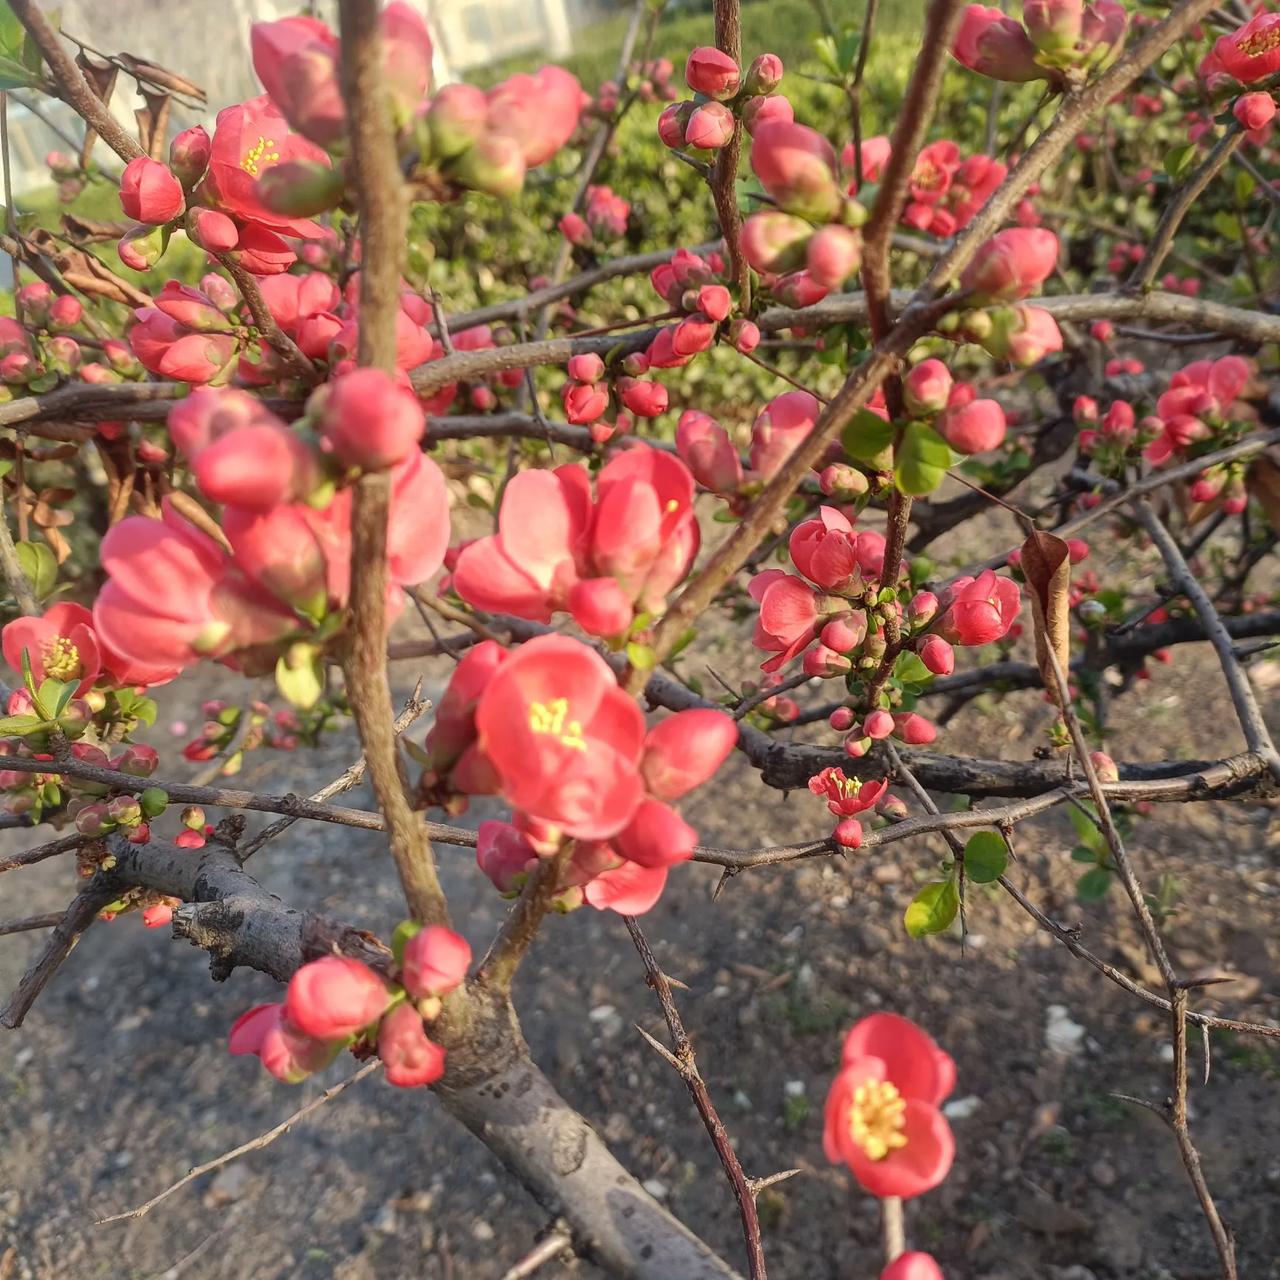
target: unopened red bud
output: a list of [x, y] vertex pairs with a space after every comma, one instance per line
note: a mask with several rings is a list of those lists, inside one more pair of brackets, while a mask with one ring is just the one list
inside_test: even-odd
[[567, 370], [569, 377], [579, 382], [591, 384], [596, 382], [603, 376], [605, 369], [603, 360], [597, 355], [593, 353], [585, 353], [571, 357], [567, 366]]
[[1121, 781], [1118, 768], [1113, 758], [1107, 753], [1100, 751], [1090, 752], [1090, 759], [1099, 780], [1105, 783], [1113, 783]]
[[127, 217], [144, 224], [159, 225], [170, 222], [182, 212], [185, 206], [184, 194], [179, 180], [165, 164], [141, 155], [128, 163], [121, 176], [119, 196], [122, 209]]
[[907, 409], [911, 414], [924, 415], [940, 412], [947, 407], [954, 381], [950, 372], [940, 359], [930, 358], [913, 367], [903, 380], [903, 388]]
[[784, 71], [783, 60], [777, 55], [770, 52], [756, 56], [749, 68], [743, 86], [743, 92], [754, 95], [770, 95], [777, 89], [783, 77]]
[[928, 635], [920, 645], [919, 657], [932, 674], [940, 676], [950, 675], [954, 669], [954, 654], [952, 646], [944, 639], [937, 635]]
[[170, 145], [168, 164], [184, 189], [190, 191], [205, 173], [211, 156], [212, 146], [210, 136], [202, 126], [197, 125], [176, 134]]
[[744, 354], [750, 354], [759, 344], [761, 337], [759, 328], [753, 321], [743, 318], [738, 318], [731, 322], [728, 334], [729, 338], [736, 350]]
[[863, 836], [861, 824], [856, 818], [848, 817], [837, 824], [833, 832], [833, 840], [841, 847], [845, 849], [856, 849], [860, 847]]
[[712, 46], [703, 46], [691, 50], [686, 63], [685, 78], [690, 90], [714, 99], [730, 99], [738, 93], [741, 80], [741, 70], [731, 56]]
[[733, 136], [736, 124], [733, 114], [723, 103], [712, 101], [698, 106], [690, 116], [685, 131], [685, 145], [696, 150], [716, 150], [725, 146]]
[[872, 739], [877, 740], [889, 737], [894, 731], [894, 721], [892, 715], [886, 711], [877, 709], [869, 713], [864, 719], [862, 727], [863, 735]]
[[853, 727], [856, 718], [852, 709], [842, 706], [832, 711], [828, 718], [829, 726], [838, 732], [844, 732]]

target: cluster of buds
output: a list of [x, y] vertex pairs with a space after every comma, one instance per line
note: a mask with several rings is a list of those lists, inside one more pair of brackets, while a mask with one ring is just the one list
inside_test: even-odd
[[[668, 388], [657, 382], [640, 376], [648, 370], [648, 362], [643, 353], [631, 353], [620, 362], [622, 373], [611, 382], [605, 379], [606, 368], [602, 359], [591, 352], [570, 358], [567, 368], [569, 377], [561, 391], [566, 417], [570, 423], [588, 424], [597, 443], [607, 441], [618, 431], [626, 432], [630, 426], [630, 416], [641, 418], [656, 418], [668, 407]], [[611, 403], [611, 386], [620, 408], [614, 424], [602, 421]]]
[[1079, 87], [1091, 74], [1108, 66], [1121, 53], [1128, 30], [1128, 14], [1119, 0], [1023, 0], [1023, 23], [1007, 16], [1000, 8], [972, 3], [965, 10], [952, 52], [959, 63], [989, 78], [1013, 82], [1047, 80], [1051, 88], [1061, 91]]
[[83, 361], [82, 347], [70, 333], [83, 319], [83, 305], [72, 295], [55, 295], [49, 285], [41, 280], [19, 287], [15, 297], [16, 311], [21, 320], [0, 316], [0, 401], [12, 399], [15, 394], [37, 394], [49, 391], [65, 379], [75, 376]]
[[[731, 511], [739, 514], [811, 433], [822, 409], [818, 399], [808, 391], [798, 390], [781, 393], [768, 402], [756, 416], [752, 427], [746, 468], [726, 429], [702, 410], [687, 410], [680, 418], [676, 434], [676, 449], [698, 483], [727, 500]], [[857, 498], [868, 493], [871, 487], [866, 475], [856, 468], [834, 460], [822, 470], [821, 481], [826, 492]], [[878, 412], [884, 413], [882, 400]]]
[[754, 213], [744, 223], [742, 241], [743, 253], [778, 301], [791, 306], [810, 306], [844, 283], [860, 267], [862, 246], [860, 228], [868, 216], [865, 207], [849, 194], [838, 173], [834, 150], [826, 138], [814, 130], [786, 119], [772, 119], [756, 124], [750, 156], [751, 167], [776, 208]]
[[326, 704], [300, 712], [290, 707], [274, 710], [266, 703], [256, 699], [245, 708], [217, 700], [208, 700], [202, 706], [204, 721], [199, 734], [183, 747], [182, 755], [192, 762], [205, 762], [226, 754], [218, 773], [230, 777], [241, 771], [246, 753], [265, 748], [286, 751], [294, 751], [302, 740], [312, 741], [328, 725], [333, 712]]
[[654, 268], [649, 276], [653, 288], [674, 312], [684, 313], [682, 319], [660, 330], [644, 353], [643, 362], [645, 368], [670, 368], [686, 366], [696, 355], [709, 350], [721, 336], [739, 351], [750, 354], [760, 342], [759, 326], [745, 317], [730, 318], [733, 307], [733, 298], [725, 282], [725, 261], [716, 250], [704, 257], [680, 247], [668, 261]]
[[[667, 57], [630, 63], [627, 72], [627, 84], [633, 84], [637, 100], [647, 103], [675, 101], [679, 92], [672, 81], [675, 67]], [[590, 110], [605, 122], [611, 120], [619, 108], [623, 87], [615, 80], [602, 81]]]
[[968, 383], [955, 381], [944, 363], [937, 358], [928, 358], [912, 368], [903, 381], [905, 408], [915, 419], [932, 422], [939, 433], [953, 449], [962, 454], [982, 453], [997, 448], [1004, 440], [1008, 429], [1004, 409], [995, 400], [978, 398], [976, 387]]
[[446, 927], [405, 922], [396, 928], [392, 941], [393, 968], [386, 976], [358, 959], [333, 954], [304, 964], [290, 979], [284, 1002], [260, 1005], [243, 1014], [232, 1026], [228, 1040], [231, 1055], [255, 1055], [270, 1074], [284, 1083], [297, 1083], [330, 1064], [345, 1047], [365, 1056], [375, 1053], [384, 1061], [387, 1082], [400, 1087], [420, 1087], [437, 1081], [444, 1073], [446, 1051], [427, 1037], [424, 1024], [438, 1019], [447, 996], [465, 981], [472, 954], [466, 940]]
[[588, 185], [582, 215], [573, 210], [560, 218], [559, 229], [573, 247], [584, 249], [620, 240], [626, 233], [630, 203], [605, 185]]
[[666, 107], [658, 122], [659, 137], [668, 148], [711, 154], [728, 144], [733, 137], [740, 119], [751, 134], [764, 120], [792, 119], [791, 102], [776, 93], [784, 74], [782, 60], [773, 53], [762, 54], [755, 58], [744, 76], [736, 60], [713, 46], [693, 48], [686, 63], [685, 80], [695, 97]]
[[[69, 817], [82, 835], [99, 836], [123, 827], [135, 843], [145, 843], [149, 836], [145, 821], [164, 811], [168, 796], [154, 788], [143, 792], [139, 801], [131, 795], [113, 795], [109, 785], [58, 773], [52, 755], [37, 749], [30, 735], [22, 738], [0, 739], [0, 763], [4, 758], [49, 761], [49, 771], [40, 773], [0, 768], [0, 790], [3, 794], [3, 810], [12, 815], [27, 815], [33, 823], [49, 820], [56, 825]], [[127, 745], [113, 758], [101, 747], [88, 742], [71, 743], [71, 756], [81, 764], [116, 770], [141, 779], [151, 777], [158, 765], [157, 753], [151, 747], [140, 744]]]

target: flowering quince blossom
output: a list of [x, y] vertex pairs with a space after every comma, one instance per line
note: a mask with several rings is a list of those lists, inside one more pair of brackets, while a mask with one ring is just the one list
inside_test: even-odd
[[1020, 590], [1011, 579], [998, 577], [993, 570], [986, 570], [976, 578], [962, 577], [955, 580], [944, 595], [943, 603], [946, 610], [937, 626], [938, 633], [951, 643], [969, 646], [990, 643], [1003, 637], [1014, 623], [1021, 606]]
[[14, 671], [22, 675], [24, 652], [37, 686], [45, 679], [76, 683], [76, 695], [84, 694], [95, 682], [101, 673], [103, 662], [90, 611], [77, 603], [62, 602], [50, 606], [43, 615], [36, 617], [20, 617], [5, 625], [0, 636], [4, 657]]
[[1243, 357], [1226, 356], [1216, 360], [1198, 360], [1173, 374], [1168, 389], [1157, 399], [1155, 421], [1160, 433], [1143, 451], [1145, 458], [1154, 465], [1163, 465], [1175, 456], [1212, 437], [1216, 428], [1233, 419], [1252, 420], [1257, 416], [1250, 406], [1237, 402], [1253, 375], [1253, 364]]
[[641, 444], [615, 455], [598, 473], [594, 502], [586, 469], [578, 465], [520, 473], [507, 485], [498, 517], [498, 532], [463, 547], [451, 579], [456, 592], [474, 607], [547, 622], [555, 611], [568, 610], [590, 635], [615, 636], [628, 631], [635, 612], [661, 613], [668, 592], [684, 578], [698, 549], [699, 531], [692, 510], [694, 483], [688, 469], [679, 459]]
[[1280, 70], [1280, 13], [1262, 11], [1236, 31], [1218, 38], [1213, 50], [1217, 66], [1225, 74], [1246, 85], [1265, 79]]
[[878, 1197], [914, 1198], [939, 1185], [949, 1172], [954, 1156], [954, 1138], [939, 1106], [955, 1086], [955, 1063], [923, 1030], [907, 1019], [891, 1013], [876, 1013], [861, 1020], [848, 1032], [843, 1049], [842, 1066], [827, 1095], [824, 1122], [824, 1149], [829, 1162], [846, 1164], [863, 1189]]
[[389, 1004], [389, 993], [385, 982], [361, 961], [333, 954], [301, 966], [289, 981], [284, 1006], [285, 1017], [293, 1027], [318, 1040], [341, 1040], [354, 1035], [378, 1020]]
[[952, 53], [963, 66], [994, 79], [1016, 82], [1044, 79], [1059, 90], [1088, 72], [1102, 68], [1120, 54], [1127, 33], [1128, 15], [1120, 0], [1094, 0], [1086, 5], [1082, 0], [1023, 0], [1024, 25], [1005, 15], [1000, 8], [972, 3], [965, 9]]
[[341, 1041], [327, 1043], [310, 1036], [290, 1024], [285, 1015], [285, 1004], [271, 1003], [254, 1007], [237, 1019], [230, 1030], [228, 1046], [232, 1056], [257, 1055], [266, 1071], [283, 1083], [295, 1084], [329, 1065], [340, 1051]]

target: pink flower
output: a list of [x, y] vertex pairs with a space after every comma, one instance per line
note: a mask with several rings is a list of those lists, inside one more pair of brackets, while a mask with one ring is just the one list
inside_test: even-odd
[[50, 606], [43, 615], [36, 617], [19, 617], [5, 625], [0, 635], [0, 647], [7, 662], [20, 676], [23, 671], [23, 654], [25, 650], [37, 686], [46, 679], [76, 683], [76, 695], [84, 694], [94, 683], [103, 667], [91, 611], [76, 603], [62, 602]]
[[840, 206], [841, 194], [835, 175], [835, 155], [830, 143], [814, 130], [791, 122], [773, 120], [756, 126], [750, 156], [751, 166], [765, 190], [786, 211], [817, 222], [826, 222], [836, 214]]
[[1022, 82], [1045, 78], [1047, 72], [1035, 62], [1035, 49], [1025, 29], [1015, 20], [1006, 16], [1000, 9], [979, 4], [969, 4], [965, 10], [952, 52], [961, 64], [983, 75], [1005, 81]]
[[998, 447], [1006, 437], [1007, 425], [1005, 414], [998, 402], [991, 400], [973, 400], [948, 410], [938, 422], [938, 430], [953, 448], [962, 453], [969, 454], [985, 452]]
[[234, 334], [198, 332], [175, 320], [156, 307], [143, 307], [134, 312], [137, 321], [128, 333], [129, 344], [138, 359], [149, 371], [177, 381], [200, 384], [224, 380], [230, 376], [239, 346], [238, 338]]
[[913, 1198], [937, 1186], [946, 1177], [954, 1157], [954, 1139], [939, 1106], [954, 1086], [955, 1064], [918, 1025], [894, 1014], [875, 1013], [859, 1021], [846, 1037], [842, 1066], [827, 1097], [824, 1121], [824, 1150], [831, 1163], [847, 1163], [856, 1180], [873, 1196]]
[[697, 482], [713, 492], [728, 496], [736, 495], [743, 479], [742, 466], [737, 452], [724, 428], [708, 415], [698, 410], [686, 410], [680, 417], [675, 441], [678, 454], [689, 468]]
[[770, 480], [812, 431], [820, 413], [820, 404], [810, 392], [796, 390], [781, 394], [769, 402], [757, 417], [753, 425], [750, 459], [752, 469], [765, 481]]
[[147, 157], [137, 157], [126, 166], [121, 177], [120, 190], [120, 203], [126, 216], [142, 223], [156, 225], [169, 223], [185, 209], [185, 200], [180, 182], [165, 164]]
[[869, 782], [856, 778], [848, 778], [840, 768], [828, 767], [808, 780], [808, 788], [812, 794], [825, 797], [829, 811], [837, 817], [850, 817], [874, 807], [886, 792], [889, 784], [887, 778]]
[[726, 100], [734, 97], [739, 90], [741, 75], [739, 66], [729, 55], [712, 46], [700, 46], [692, 50], [688, 57], [685, 70], [685, 79], [690, 89], [709, 98]]
[[[451, 679], [436, 709], [435, 723], [425, 738], [425, 747], [430, 759], [429, 769], [438, 775], [446, 775], [465, 753], [474, 748], [477, 738], [475, 712], [481, 696], [495, 673], [508, 657], [507, 652], [494, 641], [486, 640], [467, 651], [455, 668]], [[483, 834], [485, 824], [480, 825]]]
[[321, 437], [343, 465], [366, 471], [388, 469], [415, 452], [425, 429], [425, 418], [421, 405], [407, 386], [378, 369], [364, 368], [348, 373], [329, 385], [318, 425]]
[[582, 89], [576, 78], [558, 66], [547, 66], [532, 75], [520, 74], [511, 77], [487, 92], [487, 125], [491, 132], [514, 139], [526, 167], [533, 168], [545, 163], [567, 142], [577, 126], [582, 104]]
[[760, 608], [752, 643], [757, 649], [777, 655], [762, 664], [764, 670], [772, 672], [789, 662], [806, 648], [816, 636], [823, 620], [818, 609], [819, 597], [816, 591], [801, 579], [772, 568], [756, 575], [749, 587], [752, 597], [759, 602]]
[[861, 534], [856, 533], [847, 518], [837, 508], [822, 506], [816, 519], [804, 521], [795, 527], [789, 541], [789, 552], [793, 563], [800, 572], [824, 589], [845, 594], [860, 588], [863, 580], [877, 577], [884, 559], [884, 537], [872, 531]]
[[363, 962], [345, 956], [327, 955], [303, 965], [295, 972], [288, 985], [284, 1009], [286, 1019], [293, 1027], [316, 1039], [325, 1041], [342, 1040], [359, 1033], [379, 1019], [389, 1003], [389, 993], [384, 980]]
[[543, 636], [525, 643], [496, 670], [480, 698], [475, 717], [480, 747], [497, 774], [502, 794], [513, 807], [562, 829], [568, 835], [588, 839], [609, 839], [629, 823], [644, 795], [638, 769], [645, 733], [644, 718], [635, 702], [619, 688], [610, 667], [593, 651], [566, 636]]
[[472, 956], [470, 947], [466, 940], [451, 930], [441, 926], [429, 925], [415, 933], [405, 945], [401, 969], [402, 983], [413, 1000], [446, 995], [465, 980]]
[[1219, 37], [1213, 50], [1222, 71], [1247, 85], [1269, 77], [1280, 69], [1280, 13], [1264, 12], [1257, 15], [1233, 33]]
[[666, 804], [651, 798], [644, 798], [635, 811], [629, 823], [613, 837], [613, 845], [627, 860], [650, 869], [665, 868], [691, 858], [697, 839], [697, 832]]
[[264, 264], [269, 254], [279, 252], [263, 231], [318, 238], [323, 229], [311, 220], [281, 216], [266, 207], [257, 188], [258, 178], [269, 168], [280, 163], [330, 164], [326, 153], [301, 135], [291, 132], [282, 114], [266, 94], [226, 108], [218, 113], [208, 171], [198, 193], [205, 201], [243, 223], [256, 225], [256, 231], [247, 228], [239, 245], [255, 266]]
[[1029, 296], [1056, 269], [1059, 249], [1057, 234], [1042, 228], [1011, 228], [997, 233], [982, 245], [961, 278], [962, 288], [974, 291], [980, 301], [1014, 301]]
[[585, 902], [598, 910], [608, 909], [624, 915], [640, 915], [651, 909], [661, 895], [667, 878], [667, 867], [650, 867], [619, 859], [617, 865], [597, 874], [582, 887]]
[[236, 1056], [252, 1054], [259, 1057], [264, 1068], [277, 1079], [285, 1083], [293, 1084], [326, 1067], [334, 1059], [341, 1046], [317, 1040], [295, 1028], [286, 1020], [284, 1004], [273, 1003], [255, 1006], [237, 1019], [229, 1034], [229, 1052]]
[[666, 410], [668, 403], [668, 393], [666, 387], [654, 381], [623, 378], [618, 381], [617, 386], [619, 397], [627, 410], [638, 417], [650, 418], [657, 417]]
[[1021, 599], [1018, 585], [1010, 579], [1000, 578], [991, 570], [986, 570], [976, 579], [959, 579], [950, 587], [948, 608], [938, 628], [943, 637], [953, 643], [967, 646], [991, 643], [1005, 635], [1013, 624], [1021, 607]]
[[916, 1250], [901, 1255], [881, 1273], [880, 1280], [944, 1280], [943, 1273], [931, 1255]]
[[400, 1004], [383, 1018], [378, 1029], [377, 1041], [378, 1055], [386, 1066], [385, 1077], [390, 1084], [405, 1088], [419, 1087], [433, 1083], [444, 1075], [446, 1051], [426, 1036], [421, 1015], [410, 1004]]
[[518, 473], [506, 487], [498, 516], [498, 532], [463, 547], [453, 577], [453, 587], [465, 601], [482, 610], [511, 613], [537, 621], [549, 621], [553, 610], [561, 607], [578, 576], [577, 549], [586, 538], [591, 518], [590, 481], [582, 468], [566, 466], [553, 471], [531, 470]]
[[323, 147], [336, 143], [345, 133], [345, 111], [339, 80], [339, 41], [326, 24], [313, 17], [295, 16], [272, 22], [252, 23], [250, 37], [254, 69], [273, 103], [298, 133]]
[[115, 524], [101, 541], [100, 558], [108, 577], [94, 605], [94, 629], [103, 646], [105, 664], [123, 683], [127, 670], [130, 683], [157, 683], [205, 657], [221, 656], [252, 645], [273, 643], [297, 627], [296, 617], [235, 572], [221, 546], [179, 517], [165, 500], [161, 521], [133, 515]]
[[562, 389], [562, 396], [566, 418], [570, 423], [577, 424], [589, 423], [598, 419], [607, 411], [609, 403], [609, 393], [607, 388], [596, 384], [567, 382]]

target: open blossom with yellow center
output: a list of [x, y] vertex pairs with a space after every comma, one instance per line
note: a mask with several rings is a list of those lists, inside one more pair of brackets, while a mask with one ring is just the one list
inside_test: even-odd
[[895, 1086], [887, 1081], [868, 1081], [856, 1086], [849, 1111], [848, 1123], [853, 1139], [873, 1161], [884, 1160], [892, 1151], [904, 1148], [908, 1141], [904, 1132], [906, 1103]]
[[557, 698], [548, 703], [532, 702], [529, 709], [529, 726], [534, 733], [552, 736], [563, 746], [579, 751], [586, 751], [580, 720], [569, 720], [569, 704], [567, 698]]
[[253, 176], [259, 176], [262, 170], [281, 159], [281, 153], [275, 150], [276, 141], [260, 135], [255, 143], [246, 153], [241, 162], [241, 168]]
[[44, 670], [47, 676], [55, 680], [62, 681], [78, 680], [84, 673], [78, 649], [71, 640], [63, 636], [53, 636], [44, 641], [41, 654]]

